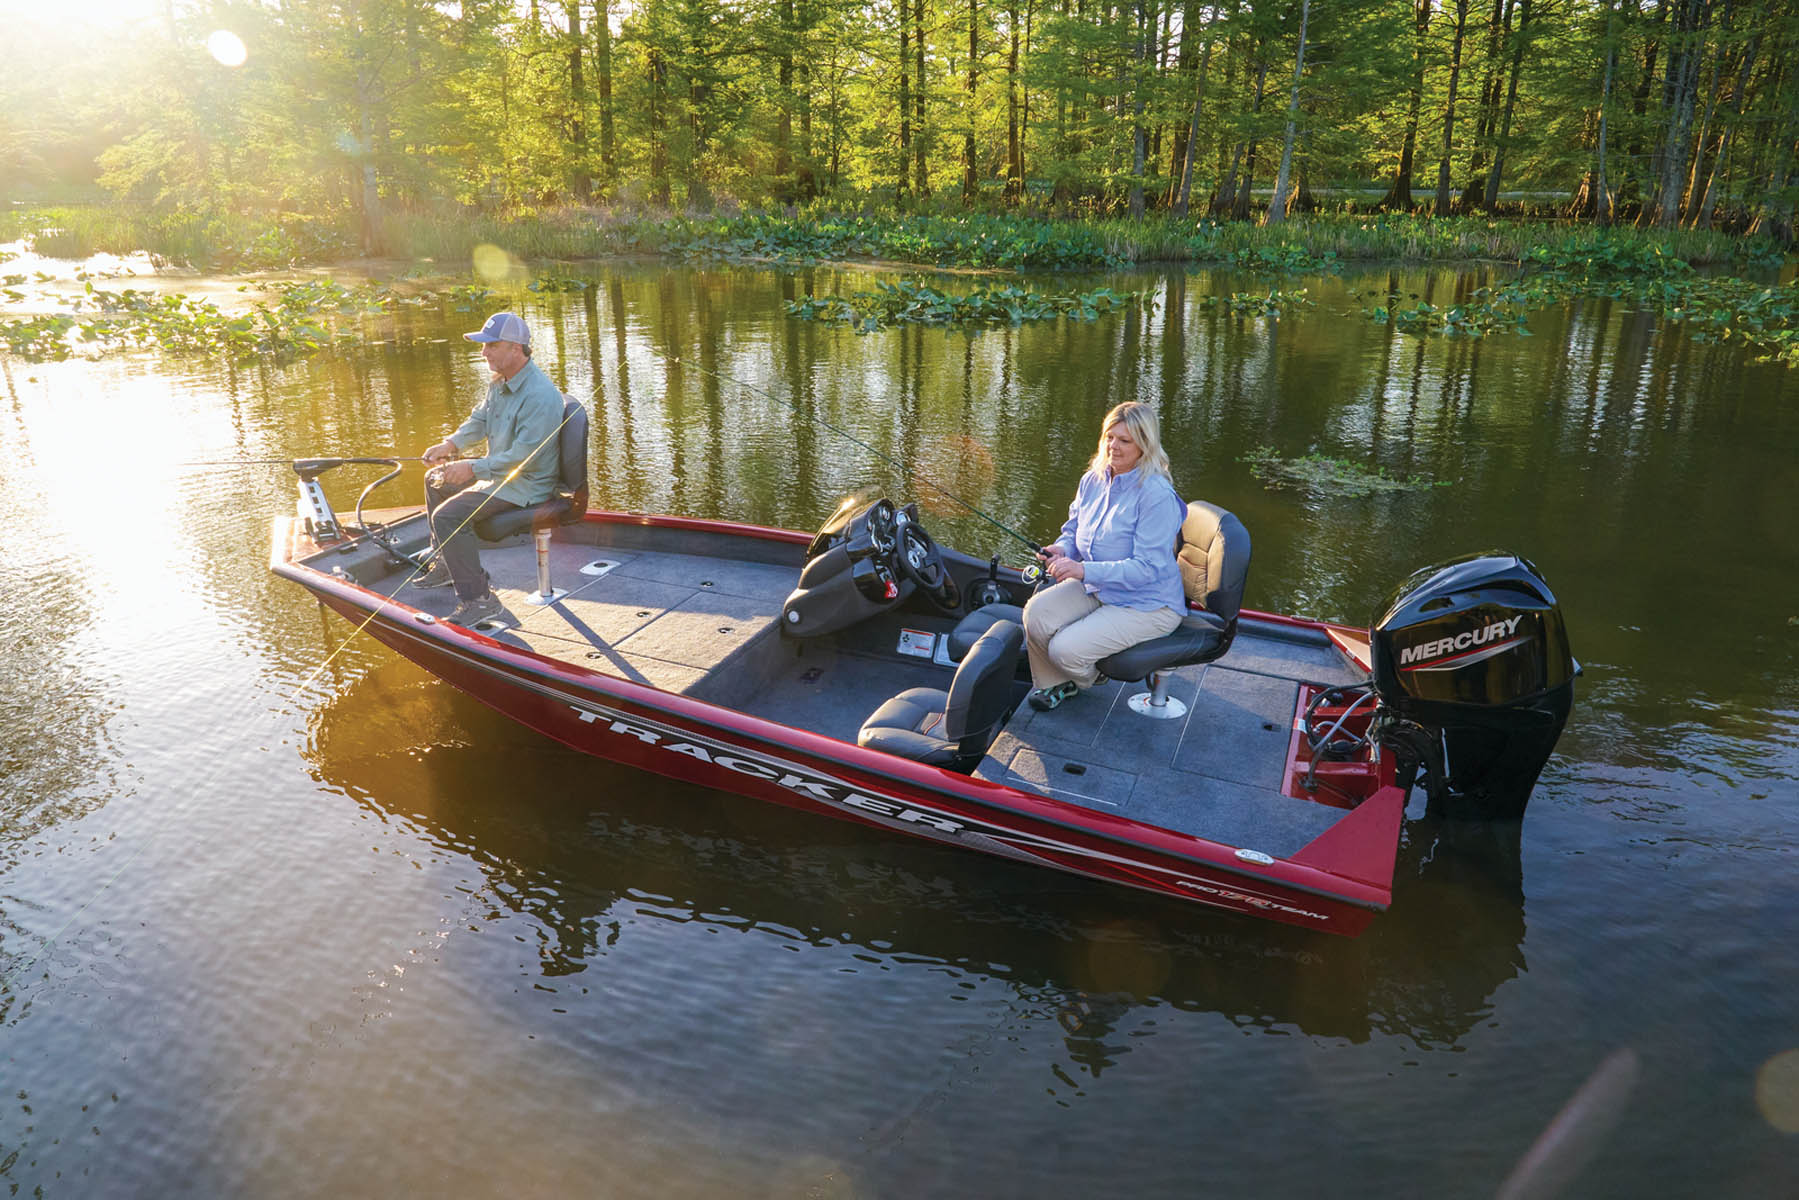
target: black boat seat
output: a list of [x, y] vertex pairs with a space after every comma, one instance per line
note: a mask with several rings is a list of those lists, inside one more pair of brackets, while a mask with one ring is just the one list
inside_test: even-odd
[[991, 625], [969, 650], [958, 667], [948, 692], [931, 688], [912, 688], [884, 702], [861, 726], [857, 744], [920, 762], [969, 773], [979, 764], [1013, 706], [1020, 687], [1016, 682], [1017, 662], [1023, 643], [1023, 630], [1017, 623], [1002, 621]]
[[1023, 607], [1011, 604], [997, 603], [983, 606], [964, 616], [948, 635], [947, 654], [952, 661], [960, 662], [976, 641], [998, 621], [1009, 621], [1023, 626]]
[[[1206, 501], [1191, 501], [1175, 547], [1189, 608], [1180, 626], [1167, 635], [1139, 643], [1100, 660], [1098, 670], [1110, 678], [1133, 682], [1156, 676], [1148, 703], [1160, 712], [1167, 705], [1167, 673], [1177, 667], [1212, 661], [1225, 654], [1234, 638], [1251, 556], [1250, 536], [1234, 514]], [[964, 617], [949, 634], [948, 655], [955, 660], [996, 621], [1022, 621], [1022, 609], [1015, 605], [987, 605]]]
[[550, 499], [532, 509], [522, 509], [476, 517], [475, 532], [484, 540], [494, 542], [519, 534], [581, 522], [587, 508], [589, 421], [586, 408], [571, 396], [564, 394], [563, 422], [558, 433], [559, 489]]

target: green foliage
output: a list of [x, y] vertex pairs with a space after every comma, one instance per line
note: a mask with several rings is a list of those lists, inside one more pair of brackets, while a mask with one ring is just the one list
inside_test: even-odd
[[1277, 320], [1284, 314], [1295, 309], [1316, 308], [1315, 302], [1308, 298], [1304, 289], [1289, 291], [1273, 289], [1266, 293], [1238, 292], [1225, 296], [1214, 294], [1196, 298], [1193, 303], [1198, 308], [1219, 308], [1237, 316], [1255, 316]]
[[1090, 269], [1120, 265], [1092, 226], [980, 215], [956, 218], [891, 216], [885, 217], [827, 215], [805, 220], [751, 215], [730, 219], [706, 221], [676, 220], [665, 225], [662, 251], [683, 258], [751, 259], [795, 264], [851, 258], [869, 258], [950, 266], [1019, 269]]
[[66, 359], [71, 355], [66, 336], [76, 325], [75, 318], [61, 314], [50, 314], [19, 321], [0, 322], [0, 342], [4, 342], [8, 352], [29, 361], [37, 362]]
[[1364, 309], [1365, 315], [1378, 323], [1389, 323], [1408, 333], [1436, 333], [1452, 337], [1481, 337], [1498, 332], [1507, 332], [1529, 337], [1526, 313], [1508, 301], [1493, 302], [1480, 298], [1492, 294], [1488, 289], [1478, 289], [1470, 303], [1440, 308], [1422, 300], [1410, 308], [1380, 306]]
[[[1313, 4], [1288, 142], [1287, 82], [1300, 45], [1294, 4], [1003, 5], [727, 4], [720, 0], [644, 0], [629, 5], [219, 0], [159, 6], [158, 19], [110, 28], [49, 10], [19, 14], [12, 35], [55, 69], [0, 75], [0, 150], [11, 200], [102, 188], [186, 262], [264, 268], [336, 253], [400, 250], [396, 222], [419, 253], [426, 222], [507, 223], [597, 201], [611, 206], [613, 253], [668, 232], [690, 253], [758, 256], [752, 230], [617, 229], [619, 213], [656, 223], [678, 211], [701, 215], [819, 202], [928, 217], [999, 209], [1086, 218], [1148, 211], [1150, 218], [1099, 236], [1099, 246], [996, 242], [965, 222], [891, 237], [877, 252], [901, 261], [1029, 267], [1153, 261], [1218, 262], [1278, 272], [1327, 270], [1336, 259], [1520, 259], [1530, 240], [1505, 229], [1364, 217], [1360, 230], [1332, 220], [1349, 192], [1378, 204], [1409, 144], [1411, 206], [1421, 207], [1442, 157], [1457, 213], [1485, 204], [1486, 171], [1503, 155], [1499, 200], [1548, 213], [1592, 192], [1602, 114], [1611, 147], [1607, 178], [1624, 222], [1655, 209], [1662, 163], [1691, 195], [1679, 225], [1725, 220], [1790, 237], [1794, 204], [1790, 131], [1799, 79], [1789, 68], [1799, 11], [1773, 0], [1711, 5], [1706, 24], [1679, 30], [1661, 5], [1471, 5], [1464, 37], [1450, 36], [1452, 6], [1424, 5], [1427, 29], [1417, 30], [1414, 0]], [[1283, 150], [1290, 150], [1305, 234], [1288, 242], [1241, 219], [1218, 226], [1200, 214], [1259, 215]], [[231, 29], [254, 49], [244, 65], [224, 66], [201, 49], [212, 29]], [[297, 213], [325, 223], [342, 245], [316, 247], [287, 219]], [[536, 225], [533, 232], [596, 247], [592, 231]], [[1694, 63], [1684, 94], [1666, 72], [1677, 49]], [[1737, 265], [1772, 266], [1764, 238]], [[779, 246], [782, 262], [835, 250]], [[1452, 75], [1459, 109], [1446, 121]]]
[[1369, 468], [1361, 464], [1313, 453], [1298, 457], [1281, 457], [1273, 447], [1259, 446], [1238, 460], [1249, 465], [1252, 474], [1271, 489], [1302, 488], [1337, 497], [1352, 497], [1419, 491], [1449, 486], [1449, 481], [1433, 481], [1415, 477], [1401, 478], [1388, 475], [1382, 467]]
[[1667, 252], [1657, 243], [1584, 233], [1563, 243], [1536, 247], [1526, 256], [1527, 271], [1514, 281], [1475, 290], [1464, 304], [1442, 309], [1421, 300], [1409, 309], [1384, 304], [1362, 309], [1366, 317], [1411, 332], [1476, 337], [1503, 331], [1528, 336], [1527, 312], [1577, 299], [1598, 298], [1622, 300], [1688, 326], [1695, 341], [1738, 341], [1765, 352], [1766, 359], [1799, 366], [1793, 347], [1799, 336], [1799, 281], [1779, 287], [1729, 275], [1697, 273], [1688, 262]]
[[440, 293], [420, 288], [403, 294], [380, 282], [348, 286], [327, 279], [274, 283], [262, 289], [273, 294], [273, 302], [252, 301], [240, 312], [226, 313], [211, 302], [182, 294], [133, 289], [109, 291], [86, 284], [82, 295], [74, 301], [75, 315], [60, 314], [0, 323], [0, 336], [9, 351], [28, 361], [65, 360], [80, 346], [97, 353], [153, 348], [176, 354], [203, 353], [238, 359], [260, 358], [284, 360], [307, 356], [329, 346], [353, 343], [359, 336], [357, 329], [340, 327], [340, 320], [389, 313], [396, 305], [457, 304], [488, 296], [487, 290], [458, 287]]
[[1305, 247], [1282, 242], [1253, 248], [1247, 247], [1240, 248], [1231, 255], [1230, 264], [1240, 269], [1265, 272], [1322, 274], [1336, 271], [1339, 265], [1336, 250], [1327, 250], [1320, 254], [1315, 254]]
[[1088, 321], [1131, 305], [1153, 303], [1145, 296], [1102, 288], [1090, 291], [1050, 294], [1012, 285], [978, 289], [966, 294], [947, 294], [920, 283], [903, 281], [898, 283], [878, 283], [875, 291], [853, 293], [847, 297], [808, 297], [786, 304], [787, 313], [797, 318], [850, 325], [857, 333], [873, 332], [901, 322], [939, 325], [1010, 324], [1061, 317]]

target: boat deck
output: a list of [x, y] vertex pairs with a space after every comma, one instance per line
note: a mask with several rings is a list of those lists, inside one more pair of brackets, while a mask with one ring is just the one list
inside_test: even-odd
[[[778, 618], [796, 579], [804, 548], [780, 541], [749, 547], [768, 561], [721, 558], [707, 536], [659, 533], [656, 550], [633, 545], [634, 529], [590, 525], [560, 532], [551, 549], [552, 583], [568, 593], [541, 607], [526, 599], [536, 591], [536, 555], [531, 543], [484, 546], [481, 558], [507, 614], [505, 626], [483, 626], [487, 636], [540, 654], [853, 743], [863, 720], [888, 697], [916, 685], [947, 689], [955, 669], [939, 651], [935, 660], [900, 653], [901, 630], [944, 635], [955, 621], [935, 614], [896, 612], [828, 637], [800, 641], [782, 636]], [[1046, 714], [1020, 704], [975, 775], [1098, 811], [1288, 858], [1343, 816], [1343, 809], [1280, 792], [1301, 683], [1344, 684], [1362, 676], [1323, 636], [1309, 629], [1244, 619], [1232, 649], [1216, 663], [1179, 669], [1170, 692], [1190, 707], [1183, 719], [1153, 720], [1131, 710], [1125, 702], [1145, 685], [1112, 681]], [[440, 618], [457, 602], [450, 589], [403, 589], [410, 568], [359, 582]], [[417, 528], [401, 545], [423, 543]], [[1018, 697], [1029, 688], [1021, 673]]]

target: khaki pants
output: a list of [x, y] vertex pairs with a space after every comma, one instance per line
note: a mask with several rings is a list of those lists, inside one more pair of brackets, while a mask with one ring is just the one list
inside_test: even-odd
[[1097, 680], [1096, 664], [1100, 659], [1128, 647], [1172, 632], [1182, 622], [1182, 614], [1167, 606], [1146, 612], [1103, 603], [1085, 591], [1084, 580], [1065, 580], [1035, 594], [1026, 607], [1024, 617], [1027, 650], [1034, 686], [1043, 689], [1072, 679], [1081, 688], [1092, 688]]

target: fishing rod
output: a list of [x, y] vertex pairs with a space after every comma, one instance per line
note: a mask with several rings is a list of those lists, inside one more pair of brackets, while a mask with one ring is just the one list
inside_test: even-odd
[[[798, 415], [813, 421], [869, 453], [896, 470], [906, 470], [902, 463], [821, 417], [803, 411], [797, 403], [750, 383], [700, 365], [683, 361], [680, 357], [663, 354], [650, 346], [651, 353], [661, 357], [666, 365], [690, 368], [721, 382], [732, 385], [783, 405]], [[1042, 554], [1042, 547], [995, 518], [982, 509], [943, 487], [914, 468], [912, 472], [921, 482], [1021, 543], [1035, 555]]]
[[384, 457], [349, 457], [304, 459], [282, 458], [209, 460], [200, 460], [177, 462], [170, 465], [185, 467], [194, 466], [231, 466], [276, 465], [290, 466], [302, 463], [319, 463], [334, 466], [350, 464], [389, 464], [399, 462], [426, 462], [422, 456], [388, 456]]

